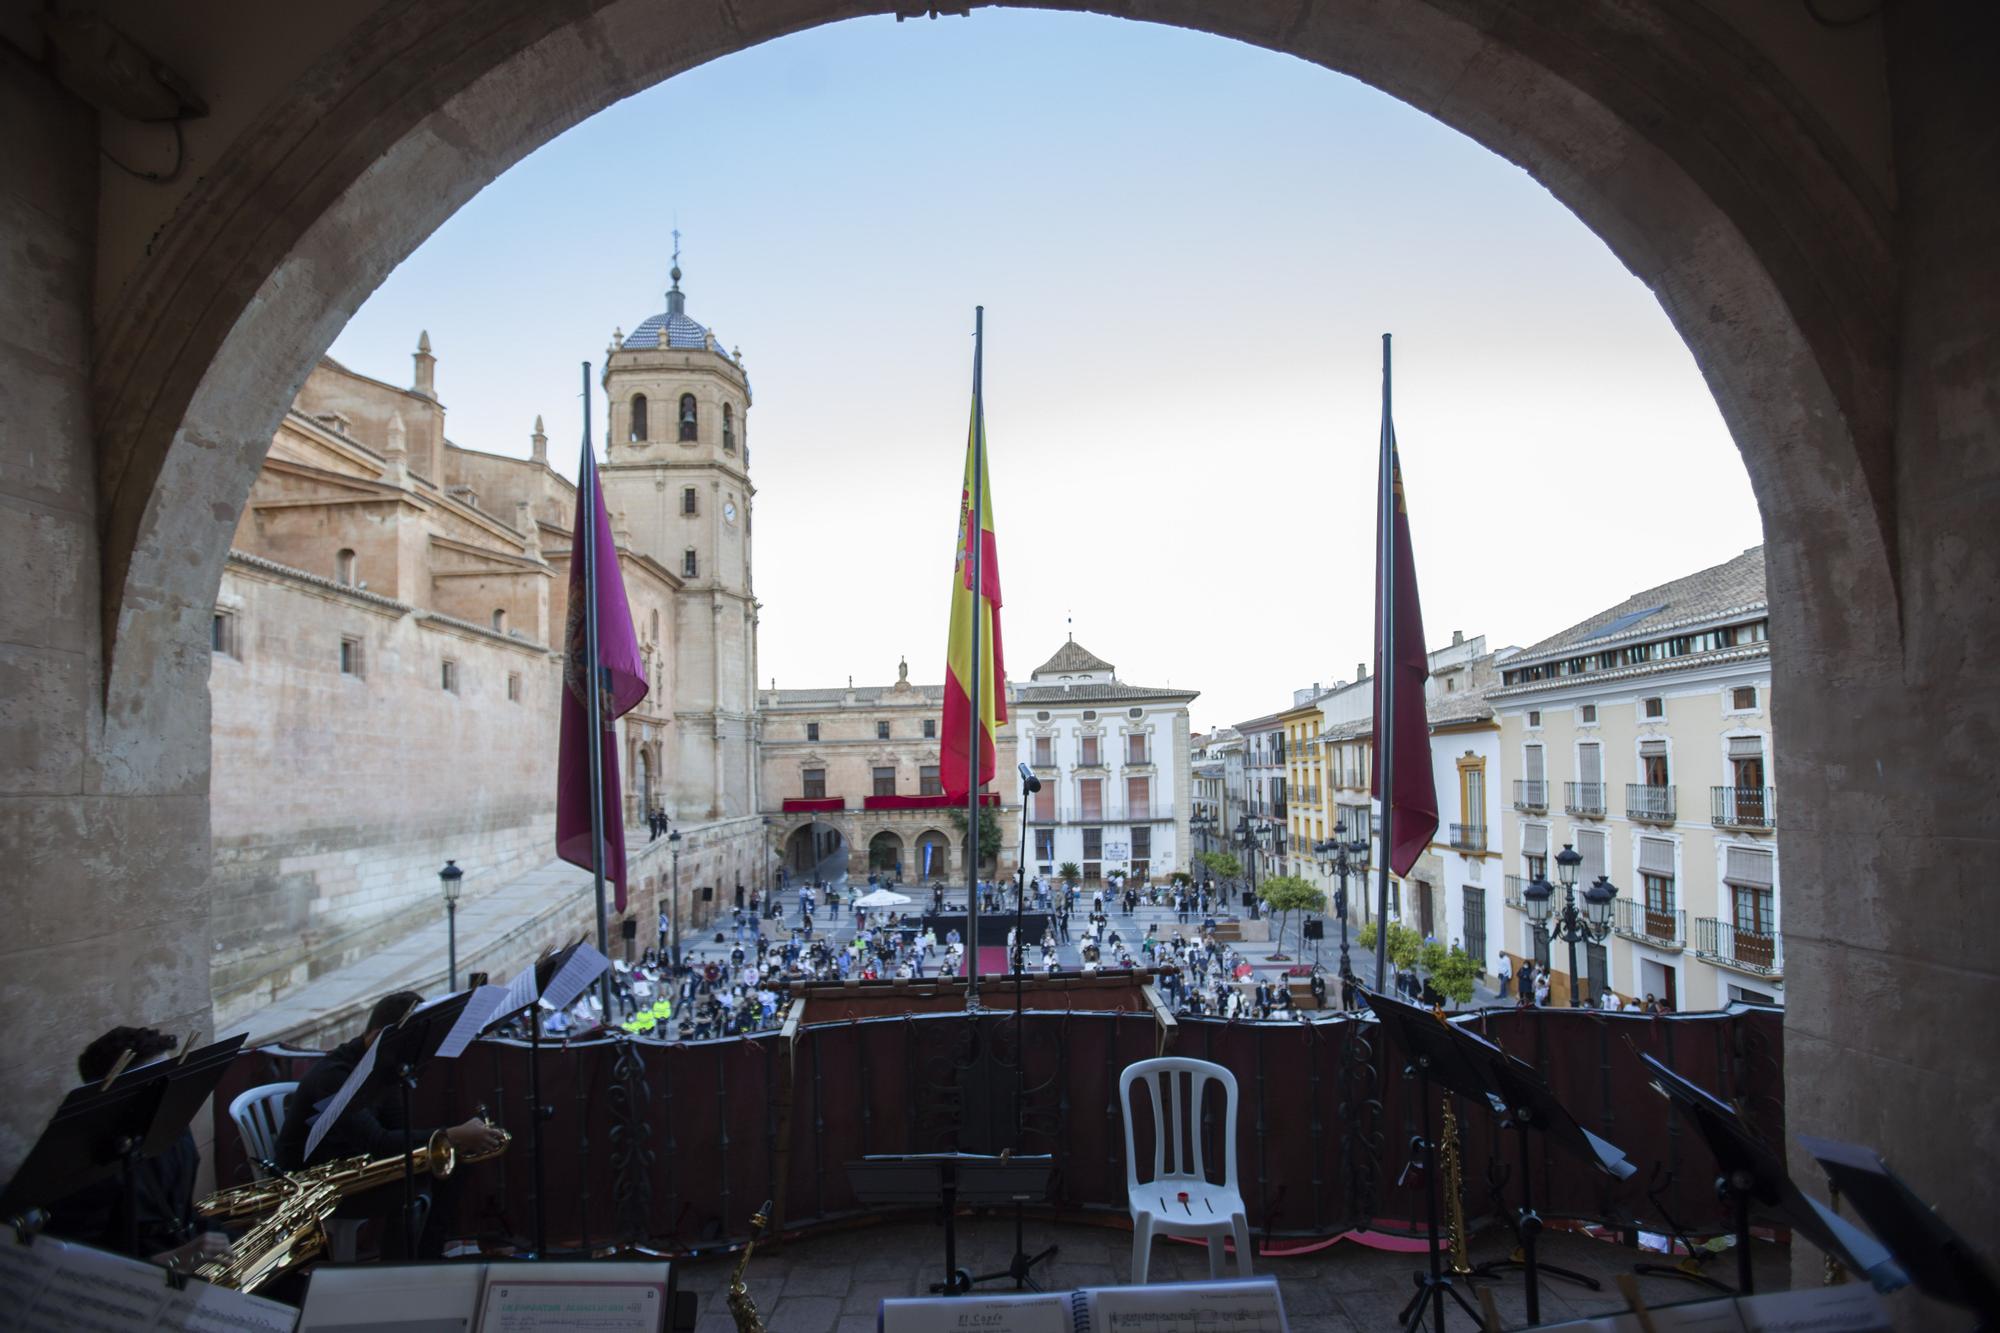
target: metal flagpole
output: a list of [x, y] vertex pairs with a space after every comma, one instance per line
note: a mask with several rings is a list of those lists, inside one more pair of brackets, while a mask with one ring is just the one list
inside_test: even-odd
[[1378, 509], [1378, 596], [1381, 605], [1377, 661], [1379, 708], [1376, 719], [1376, 761], [1380, 779], [1381, 805], [1375, 988], [1379, 993], [1385, 989], [1391, 849], [1393, 845], [1394, 801], [1393, 768], [1395, 747], [1393, 742], [1395, 663], [1394, 493], [1392, 455], [1390, 334], [1382, 334], [1382, 409]]
[[[599, 640], [596, 518], [599, 501], [591, 426], [591, 364], [582, 362], [583, 403], [583, 468], [578, 482], [585, 494], [582, 531], [576, 536], [584, 569], [584, 582], [588, 708], [592, 857], [598, 950], [609, 957], [604, 867], [605, 828], [602, 753], [603, 676]], [[608, 1025], [612, 1018], [612, 996], [608, 969], [599, 982], [603, 1021]]]
[[983, 400], [982, 396], [983, 306], [975, 306], [975, 355], [973, 371], [973, 453], [972, 504], [967, 523], [967, 537], [970, 543], [971, 611], [970, 738], [967, 767], [967, 885], [968, 895], [966, 957], [968, 961], [967, 1008], [977, 1008], [979, 996], [978, 949], [978, 852], [982, 709], [981, 627], [983, 595]]

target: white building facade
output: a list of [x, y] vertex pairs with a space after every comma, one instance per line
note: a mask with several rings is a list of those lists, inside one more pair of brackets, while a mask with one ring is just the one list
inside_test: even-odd
[[1040, 791], [1028, 796], [1028, 864], [1032, 874], [1054, 877], [1065, 863], [1076, 863], [1086, 883], [1100, 881], [1115, 870], [1137, 878], [1160, 878], [1191, 868], [1189, 819], [1192, 809], [1189, 706], [1199, 692], [1132, 685], [1118, 680], [1113, 666], [1070, 640], [1019, 687], [1010, 706], [1020, 757], [1043, 783]]

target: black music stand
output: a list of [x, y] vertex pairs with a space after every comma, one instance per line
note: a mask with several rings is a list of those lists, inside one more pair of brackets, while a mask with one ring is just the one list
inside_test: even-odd
[[1515, 1215], [1520, 1256], [1479, 1264], [1474, 1270], [1480, 1277], [1491, 1277], [1496, 1270], [1520, 1268], [1525, 1277], [1527, 1313], [1530, 1323], [1540, 1320], [1539, 1287], [1541, 1275], [1547, 1274], [1601, 1291], [1597, 1279], [1569, 1269], [1537, 1262], [1536, 1243], [1544, 1223], [1534, 1208], [1529, 1150], [1530, 1129], [1542, 1133], [1545, 1142], [1621, 1181], [1632, 1176], [1636, 1169], [1619, 1150], [1583, 1127], [1557, 1098], [1539, 1071], [1476, 1033], [1454, 1027], [1453, 1031], [1486, 1068], [1500, 1108], [1500, 1127], [1516, 1130], [1520, 1199]]
[[123, 1221], [127, 1251], [136, 1248], [137, 1216], [131, 1205], [137, 1162], [170, 1149], [203, 1103], [210, 1097], [246, 1036], [238, 1035], [124, 1072], [109, 1081], [80, 1086], [67, 1094], [0, 1197], [0, 1217], [20, 1220], [116, 1172], [124, 1175]]
[[1439, 1186], [1435, 1144], [1431, 1129], [1433, 1081], [1454, 1093], [1490, 1106], [1493, 1093], [1486, 1073], [1455, 1038], [1456, 1030], [1430, 1011], [1364, 988], [1363, 998], [1407, 1056], [1418, 1077], [1421, 1132], [1411, 1141], [1411, 1158], [1403, 1174], [1420, 1169], [1424, 1176], [1429, 1236], [1428, 1271], [1413, 1275], [1417, 1293], [1401, 1313], [1406, 1333], [1422, 1327], [1427, 1313], [1433, 1313], [1435, 1333], [1445, 1333], [1445, 1296], [1450, 1295], [1478, 1327], [1484, 1328], [1483, 1316], [1443, 1271], [1439, 1245]]
[[[1980, 1330], [2000, 1324], [2000, 1287], [1962, 1236], [1944, 1221], [1871, 1149], [1799, 1134], [1798, 1141], [1821, 1166], [1838, 1195], [1847, 1199], [1919, 1290], [1941, 1302], [1974, 1311]], [[1864, 1274], [1875, 1282], [1875, 1273]]]
[[1757, 1138], [1734, 1108], [1677, 1073], [1651, 1055], [1641, 1054], [1640, 1061], [1653, 1073], [1652, 1086], [1688, 1116], [1722, 1169], [1716, 1183], [1718, 1195], [1733, 1206], [1739, 1294], [1753, 1295], [1753, 1269], [1750, 1252], [1752, 1219], [1754, 1210], [1802, 1234], [1856, 1272], [1868, 1273], [1880, 1290], [1891, 1290], [1908, 1280], [1883, 1246], [1797, 1189], [1776, 1152]]
[[1053, 1164], [1052, 1155], [996, 1156], [958, 1153], [875, 1155], [845, 1164], [850, 1183], [859, 1201], [887, 1207], [942, 1205], [945, 1236], [945, 1280], [930, 1286], [931, 1292], [954, 1296], [969, 1293], [976, 1279], [957, 1264], [955, 1214], [959, 1204], [992, 1205], [1046, 1201]]

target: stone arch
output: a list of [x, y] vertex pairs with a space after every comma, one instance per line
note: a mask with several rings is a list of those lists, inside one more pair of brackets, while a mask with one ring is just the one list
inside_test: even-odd
[[932, 880], [948, 876], [952, 870], [954, 844], [951, 835], [943, 829], [932, 827], [921, 832], [915, 840], [912, 855], [912, 873], [922, 880]]
[[905, 867], [906, 861], [903, 837], [893, 830], [884, 828], [872, 835], [868, 844], [868, 868], [872, 872], [901, 873]]

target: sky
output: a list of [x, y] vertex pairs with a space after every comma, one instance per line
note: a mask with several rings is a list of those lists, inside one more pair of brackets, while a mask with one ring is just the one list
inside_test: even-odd
[[1763, 540], [1742, 460], [1690, 355], [1652, 295], [1569, 211], [1523, 171], [1410, 106], [1311, 63], [1202, 34], [1110, 18], [981, 9], [969, 19], [850, 21], [785, 38], [699, 67], [608, 109], [529, 156], [461, 209], [383, 283], [330, 349], [354, 370], [405, 383], [419, 329], [430, 332], [449, 436], [463, 446], [526, 457], [534, 416], [546, 417], [552, 462], [573, 478], [581, 434], [578, 362], [601, 363], [610, 335], [662, 310], [677, 224], [688, 312], [742, 352], [748, 373], [762, 688], [891, 682], [903, 656], [919, 683], [943, 680], [950, 568], [970, 390], [973, 307], [986, 307], [984, 382], [1009, 674], [1020, 682], [1071, 633], [1132, 683], [1197, 689], [1196, 730], [1289, 708], [1294, 688], [1349, 679], [1370, 651], [1382, 333], [1394, 333], [1394, 413], [1429, 641], [1485, 633], [1491, 646], [1528, 645], [1638, 591], [1726, 559]]

